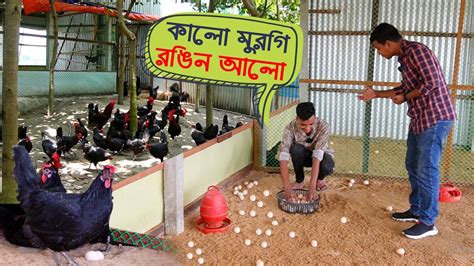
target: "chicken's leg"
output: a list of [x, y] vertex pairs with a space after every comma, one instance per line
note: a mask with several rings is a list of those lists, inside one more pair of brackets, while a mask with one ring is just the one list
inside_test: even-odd
[[50, 250], [52, 254], [55, 261], [55, 265], [58, 266], [62, 265], [61, 264], [60, 259], [57, 252], [55, 252], [51, 250]]
[[76, 266], [80, 265], [76, 262], [75, 262], [73, 258], [72, 259], [69, 255], [68, 256], [66, 252], [61, 252], [61, 253], [67, 260], [70, 266], [71, 265]]

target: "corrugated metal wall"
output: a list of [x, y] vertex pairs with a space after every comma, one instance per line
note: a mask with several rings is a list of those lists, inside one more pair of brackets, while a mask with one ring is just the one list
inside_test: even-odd
[[[348, 1], [336, 0], [315, 0], [310, 2], [310, 10], [336, 10], [341, 13], [310, 13], [309, 32], [315, 33], [309, 35], [310, 67], [310, 79], [347, 80], [367, 80], [370, 69], [368, 69], [370, 20], [373, 6], [371, 0]], [[409, 40], [421, 42], [430, 47], [438, 57], [445, 74], [447, 82], [452, 83], [460, 0], [453, 1], [431, 0], [384, 0], [378, 1], [378, 23], [387, 22], [394, 25], [402, 32], [426, 32], [434, 36], [404, 36]], [[363, 122], [364, 104], [357, 100], [354, 93], [330, 92], [323, 92], [322, 89], [360, 89], [360, 86], [325, 84], [312, 84], [310, 98], [315, 104], [319, 115], [330, 122], [333, 134], [337, 135], [361, 137], [363, 132]], [[372, 102], [372, 111], [370, 137], [405, 140], [409, 121], [406, 115], [406, 106], [395, 106], [389, 101], [379, 101]], [[471, 145], [472, 131], [472, 98], [465, 97], [473, 93], [469, 91], [458, 91], [458, 95], [463, 95], [455, 102], [458, 113], [458, 120], [455, 127], [454, 144]], [[389, 61], [376, 54], [373, 72], [373, 81], [401, 81], [401, 75], [397, 69], [398, 63], [395, 57]], [[463, 47], [461, 53], [459, 84], [473, 84], [473, 66], [473, 47], [472, 38], [463, 38]], [[464, 25], [464, 33], [473, 33], [473, 1], [468, 1], [466, 8], [467, 13]]]

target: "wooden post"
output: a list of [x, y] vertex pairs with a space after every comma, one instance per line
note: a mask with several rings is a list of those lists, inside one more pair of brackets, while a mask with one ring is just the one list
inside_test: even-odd
[[[453, 104], [454, 108], [456, 107], [455, 103], [456, 99], [459, 71], [460, 60], [460, 56], [462, 37], [463, 26], [466, 1], [465, 0], [461, 0], [457, 34], [455, 55], [454, 64], [452, 84], [455, 88], [452, 88], [451, 97]], [[452, 157], [452, 153], [453, 145], [452, 146], [453, 138], [453, 131], [454, 125], [448, 136], [446, 145], [445, 164], [445, 177], [449, 180], [451, 164]]]
[[183, 191], [184, 187], [184, 176], [183, 172], [184, 164], [184, 160], [183, 153], [179, 154], [179, 155], [169, 159], [164, 162], [164, 198], [165, 220], [165, 234], [170, 235], [178, 235], [184, 231], [184, 195]]

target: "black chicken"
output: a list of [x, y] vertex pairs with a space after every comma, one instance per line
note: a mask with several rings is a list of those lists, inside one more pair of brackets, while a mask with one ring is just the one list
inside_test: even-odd
[[137, 110], [137, 113], [138, 117], [144, 117], [149, 114], [152, 110], [154, 102], [154, 98], [153, 97], [149, 97], [145, 106], [141, 107], [140, 106]]
[[83, 146], [84, 158], [90, 162], [89, 169], [90, 169], [92, 162], [97, 169], [97, 164], [102, 161], [111, 160], [112, 160], [112, 157], [110, 153], [106, 152], [103, 148], [99, 147], [95, 147], [88, 143], [86, 139], [84, 139], [82, 143]]
[[58, 151], [59, 155], [61, 154], [61, 150], [59, 150], [57, 144], [56, 140], [54, 140], [45, 135], [45, 133], [43, 132], [41, 132], [42, 138], [42, 146], [43, 150], [51, 160], [54, 153]]
[[161, 131], [160, 138], [160, 143], [150, 144], [146, 144], [146, 149], [148, 149], [150, 153], [153, 157], [158, 158], [163, 162], [164, 157], [169, 153], [167, 136], [166, 135], [163, 131]]
[[73, 123], [75, 131], [75, 135], [79, 135], [77, 134], [81, 133], [83, 138], [87, 138], [88, 136], [88, 131], [84, 124], [82, 122], [80, 118], [77, 118], [77, 123]]
[[140, 138], [136, 138], [132, 140], [129, 139], [127, 142], [127, 146], [133, 151], [134, 155], [133, 159], [131, 160], [135, 160], [136, 157], [145, 150], [145, 149], [150, 137], [150, 135], [147, 129], [146, 128], [143, 135], [144, 136]]
[[52, 157], [54, 157], [48, 162], [42, 163], [41, 168], [40, 174], [39, 174], [41, 182], [40, 186], [44, 189], [53, 192], [67, 192], [63, 185], [58, 171], [61, 166], [60, 157], [58, 153], [54, 153]]
[[57, 141], [57, 145], [62, 154], [69, 153], [71, 153], [71, 149], [83, 138], [83, 136], [80, 132], [73, 136], [64, 136], [63, 133], [62, 127], [58, 127], [56, 131], [57, 133], [56, 137]]
[[101, 131], [110, 118], [115, 105], [115, 100], [112, 99], [105, 108], [103, 112], [99, 112], [97, 105], [92, 111], [90, 106], [94, 104], [89, 104], [89, 107], [88, 105], [89, 113], [88, 124], [89, 128], [97, 127]]
[[196, 125], [192, 125], [191, 134], [192, 139], [195, 141], [196, 145], [197, 146], [198, 146], [208, 141], [205, 137], [203, 132], [202, 131], [202, 125], [201, 127], [200, 123], [196, 123]]
[[243, 125], [243, 123], [242, 122], [238, 122], [235, 127], [229, 125], [228, 118], [228, 116], [226, 115], [224, 115], [223, 120], [222, 128], [219, 135], [221, 135], [231, 131], [234, 129], [239, 127]]
[[50, 192], [41, 188], [30, 158], [23, 146], [14, 146], [14, 157], [15, 163], [14, 174], [18, 187], [18, 199], [22, 208], [25, 212], [25, 221], [22, 227], [25, 240], [34, 248], [49, 248], [55, 251], [65, 251], [77, 248], [94, 240], [99, 236], [108, 234], [110, 215], [113, 207], [112, 198], [112, 177], [115, 171], [114, 166], [105, 166], [93, 182], [87, 191], [81, 194], [68, 194], [61, 192]]
[[154, 97], [152, 98], [156, 100], [158, 95], [159, 86], [154, 87], [156, 88], [151, 88], [150, 86], [149, 97]]
[[98, 128], [94, 128], [93, 131], [93, 140], [96, 145], [96, 146], [100, 147], [104, 149], [108, 148], [107, 147], [106, 137], [101, 134]]

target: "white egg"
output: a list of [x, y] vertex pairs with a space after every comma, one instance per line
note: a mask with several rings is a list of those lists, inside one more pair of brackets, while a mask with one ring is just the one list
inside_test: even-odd
[[354, 184], [355, 182], [355, 180], [354, 179], [350, 179], [350, 183]]
[[278, 221], [274, 220], [272, 221], [272, 225], [277, 226], [278, 225]]
[[239, 195], [239, 198], [242, 202], [245, 198], [245, 196], [241, 195]]
[[240, 197], [244, 196], [245, 195], [241, 192], [239, 192], [238, 195]]
[[387, 205], [386, 210], [390, 212], [393, 211], [393, 207], [392, 206], [388, 206]]
[[201, 255], [202, 253], [202, 249], [198, 248], [195, 250], [195, 252], [197, 255]]
[[252, 243], [250, 239], [245, 239], [244, 244], [247, 246], [251, 245], [251, 243]]
[[253, 210], [252, 209], [249, 213], [251, 217], [255, 217], [256, 215], [256, 211]]
[[264, 266], [265, 265], [263, 261], [261, 260], [257, 260], [256, 262], [256, 266]]
[[247, 186], [248, 190], [249, 189], [253, 188], [254, 184], [253, 183], [249, 183]]
[[272, 235], [272, 231], [269, 229], [268, 228], [265, 232], [265, 233], [267, 236], [271, 236]]
[[270, 193], [268, 190], [264, 190], [263, 193], [264, 196], [267, 197], [271, 194]]
[[303, 197], [303, 194], [299, 194], [297, 195], [298, 199], [301, 199], [299, 200], [303, 199], [304, 195]]
[[266, 216], [271, 219], [272, 217], [273, 219], [274, 214], [273, 216], [273, 212], [269, 211], [270, 212], [267, 212]]
[[104, 256], [102, 252], [98, 251], [88, 251], [85, 255], [86, 260], [89, 261], [96, 261], [103, 260], [104, 258]]
[[234, 187], [234, 191], [236, 191], [240, 189], [238, 188], [240, 187], [236, 186]]
[[348, 183], [348, 187], [352, 187], [353, 185], [353, 183]]
[[239, 215], [244, 216], [246, 214], [244, 210], [239, 210]]
[[342, 221], [340, 222], [344, 224], [347, 223], [347, 221], [348, 221], [346, 217], [341, 217], [340, 221]]
[[256, 196], [255, 195], [251, 195], [250, 198], [250, 199], [252, 202], [256, 201]]
[[258, 208], [259, 206], [260, 208], [264, 206], [264, 203], [262, 201], [258, 201], [257, 204]]
[[201, 256], [201, 258], [198, 258], [197, 262], [199, 263], [197, 264], [204, 264], [204, 260]]
[[245, 181], [244, 184], [246, 186], [250, 183], [247, 181]]
[[331, 145], [333, 145], [335, 143], [331, 141], [330, 144]]
[[193, 254], [191, 253], [187, 253], [186, 257], [190, 260], [193, 259]]
[[248, 193], [248, 191], [247, 190], [243, 190], [242, 194], [243, 192], [243, 195], [247, 195]]
[[369, 185], [369, 181], [368, 180], [364, 180], [363, 183], [365, 185]]
[[378, 154], [380, 152], [377, 150], [375, 150], [375, 154]]
[[238, 188], [238, 190], [241, 190], [242, 189], [242, 185], [239, 185]]
[[261, 244], [262, 249], [263, 248], [267, 248], [268, 247], [268, 243], [265, 241], [264, 240]]
[[317, 247], [318, 243], [316, 240], [312, 240], [311, 242], [311, 246], [313, 247]]
[[188, 247], [193, 248], [195, 244], [194, 243], [193, 241], [189, 241], [187, 244]]
[[240, 233], [241, 231], [240, 227], [235, 227], [234, 230], [235, 233]]
[[405, 250], [403, 248], [399, 248], [397, 251], [398, 254], [400, 255], [404, 255], [405, 254]]
[[258, 228], [257, 230], [256, 228], [256, 234], [260, 236], [262, 234], [262, 230]]
[[236, 190], [234, 190], [233, 194], [236, 195], [238, 195], [240, 193]]
[[255, 180], [254, 182], [253, 180], [253, 183], [256, 187], [259, 183], [259, 182]]
[[289, 237], [291, 238], [295, 238], [296, 235], [295, 232], [291, 231], [290, 233], [289, 231]]

